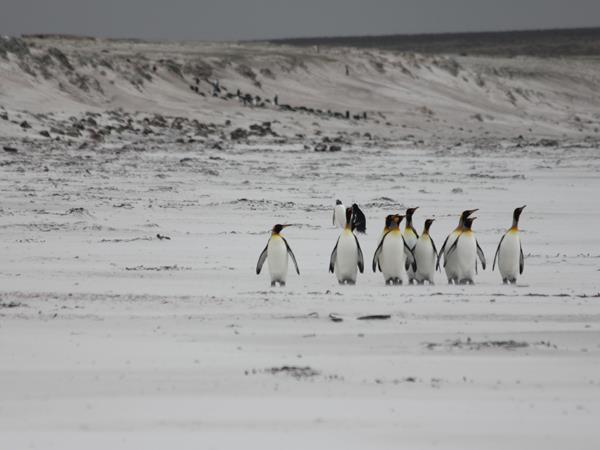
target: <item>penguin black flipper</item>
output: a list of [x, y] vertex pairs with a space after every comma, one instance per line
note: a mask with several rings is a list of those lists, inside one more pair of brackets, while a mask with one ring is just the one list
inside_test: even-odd
[[410, 228], [415, 235], [418, 240], [420, 236], [419, 235], [416, 229], [415, 228], [411, 226], [411, 228]]
[[408, 246], [404, 239], [404, 237], [402, 237], [405, 249], [408, 251], [407, 256], [405, 263], [405, 271], [406, 269], [407, 271], [412, 264], [413, 271], [417, 272], [415, 271], [417, 270], [416, 259], [413, 250]]
[[329, 271], [330, 273], [334, 273], [335, 259], [336, 261], [337, 253], [337, 248], [339, 241], [339, 237], [338, 240], [331, 254], [329, 267]]
[[432, 246], [434, 254], [434, 255], [437, 259], [438, 256], [438, 253], [434, 242], [432, 238], [430, 236], [430, 239]]
[[283, 240], [286, 246], [288, 254], [289, 254], [293, 262], [296, 269], [296, 271], [298, 275], [300, 274], [297, 262], [295, 256], [292, 251], [291, 248], [285, 238], [282, 237]]
[[373, 260], [372, 267], [373, 272], [376, 272], [378, 267], [380, 272], [381, 268], [379, 262], [379, 258], [381, 254], [384, 240], [388, 233], [386, 233], [382, 238], [374, 254]]
[[476, 241], [477, 253], [482, 265], [482, 269], [485, 270], [486, 268], [486, 261], [485, 256], [480, 246], [479, 245], [478, 241]]
[[441, 248], [439, 253], [438, 253], [436, 265], [436, 270], [439, 270], [440, 268], [440, 263], [441, 259], [444, 254], [444, 251], [449, 238], [450, 238], [450, 234], [445, 240]]
[[355, 202], [352, 206], [352, 229], [360, 233], [366, 233], [366, 218], [364, 214]]
[[462, 232], [456, 239], [448, 250], [444, 261], [444, 267], [445, 267], [447, 262], [447, 258], [450, 254], [453, 251], [457, 248], [458, 242], [462, 234]]
[[497, 258], [501, 245], [506, 234], [504, 234], [501, 239], [498, 245], [494, 258], [492, 270], [493, 272], [494, 270]]
[[258, 260], [256, 268], [256, 275], [260, 274], [263, 265], [267, 258], [268, 244], [267, 245], [261, 253]]
[[359, 243], [358, 238], [354, 235], [357, 246], [358, 254], [358, 262], [357, 262], [360, 273], [364, 273], [364, 260], [362, 250]]
[[381, 271], [381, 266], [379, 263], [379, 258], [383, 249], [383, 242], [386, 236], [388, 235], [389, 231], [385, 233], [379, 242], [379, 244], [375, 250], [375, 254], [373, 256], [373, 272], [377, 272], [377, 268], [379, 268], [380, 273]]
[[520, 250], [519, 267], [519, 273], [522, 274], [524, 269], [524, 256], [521, 244], [520, 246]]

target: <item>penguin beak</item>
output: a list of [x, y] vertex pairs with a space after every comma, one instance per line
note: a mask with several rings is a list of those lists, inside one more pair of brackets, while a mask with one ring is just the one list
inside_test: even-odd
[[522, 211], [525, 207], [526, 209], [526, 205], [522, 206], [521, 208], [518, 208]]
[[469, 210], [467, 216], [469, 216], [475, 212], [479, 210], [480, 209], [472, 209], [474, 210]]

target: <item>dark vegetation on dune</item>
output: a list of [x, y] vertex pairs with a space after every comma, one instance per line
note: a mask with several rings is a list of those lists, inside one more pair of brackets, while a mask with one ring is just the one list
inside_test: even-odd
[[272, 43], [300, 46], [333, 46], [367, 48], [375, 48], [406, 52], [415, 52], [429, 54], [464, 54], [498, 56], [513, 56], [522, 55], [548, 57], [553, 56], [600, 56], [600, 28], [581, 28], [579, 29], [531, 30], [525, 31], [450, 33], [433, 34], [362, 36], [297, 38], [271, 40]]

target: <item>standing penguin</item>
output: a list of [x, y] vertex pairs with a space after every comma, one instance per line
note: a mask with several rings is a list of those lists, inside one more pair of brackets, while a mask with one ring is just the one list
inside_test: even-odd
[[525, 206], [514, 209], [512, 227], [502, 236], [495, 254], [492, 271], [494, 270], [497, 259], [500, 273], [503, 283], [516, 283], [518, 274], [522, 274], [524, 269], [524, 258], [518, 225], [520, 216]]
[[353, 285], [356, 283], [357, 271], [364, 272], [364, 262], [361, 248], [357, 238], [353, 231], [352, 220], [352, 208], [346, 208], [346, 225], [339, 237], [330, 257], [329, 271], [335, 274], [340, 284], [349, 284]]
[[[485, 257], [472, 231], [472, 223], [476, 218], [467, 217], [464, 221], [463, 231], [458, 236], [446, 253], [445, 261], [445, 265], [453, 261], [453, 279], [455, 284], [474, 284], [474, 279], [477, 272], [477, 258], [478, 256], [485, 271], [486, 265]], [[448, 275], [450, 283], [451, 279]]]
[[438, 256], [435, 244], [429, 233], [430, 228], [435, 219], [427, 219], [425, 222], [423, 232], [417, 241], [413, 252], [416, 260], [417, 268], [414, 278], [418, 283], [423, 284], [426, 280], [430, 284], [434, 285], [434, 277], [436, 266], [437, 256]]
[[[419, 208], [417, 207], [413, 208], [408, 208], [406, 211], [406, 221], [405, 228], [403, 234], [404, 239], [409, 248], [410, 248], [413, 252], [419, 236], [413, 225], [412, 221], [414, 212]], [[410, 266], [407, 272], [409, 284], [415, 280], [415, 272]]]
[[282, 230], [291, 225], [286, 225], [276, 224], [273, 228], [267, 245], [260, 255], [257, 263], [256, 270], [257, 275], [260, 274], [263, 264], [267, 259], [271, 280], [271, 286], [274, 287], [278, 282], [280, 286], [285, 286], [286, 282], [288, 267], [288, 255], [291, 257], [298, 275], [300, 274], [295, 256], [285, 238], [280, 234]]
[[400, 215], [394, 215], [389, 225], [389, 229], [385, 234], [379, 244], [375, 252], [372, 265], [373, 272], [376, 272], [378, 267], [383, 274], [386, 284], [391, 284], [396, 285], [405, 283], [408, 279], [406, 270], [411, 265], [416, 270], [416, 264], [412, 251], [405, 241], [403, 236], [399, 228], [400, 223], [404, 216]]
[[346, 209], [340, 199], [338, 199], [334, 208], [332, 221], [334, 226], [340, 227], [340, 228], [344, 229], [346, 225]]
[[453, 281], [458, 282], [455, 278], [455, 269], [454, 271], [455, 262], [453, 258], [448, 262], [446, 253], [448, 249], [458, 237], [464, 229], [465, 219], [478, 210], [476, 209], [472, 210], [466, 210], [462, 212], [457, 226], [450, 235], [447, 236], [438, 254], [436, 265], [436, 269], [439, 269], [441, 259], [444, 257], [445, 261], [444, 266], [449, 284]]

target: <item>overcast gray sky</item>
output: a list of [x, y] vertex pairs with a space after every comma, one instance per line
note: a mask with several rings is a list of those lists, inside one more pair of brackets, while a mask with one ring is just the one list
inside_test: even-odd
[[62, 33], [88, 35], [103, 37], [126, 37], [150, 39], [195, 40], [233, 40], [290, 37], [439, 32], [456, 31], [476, 31], [600, 26], [600, 0], [339, 0], [84, 0], [0, 0], [0, 34], [45, 33]]

